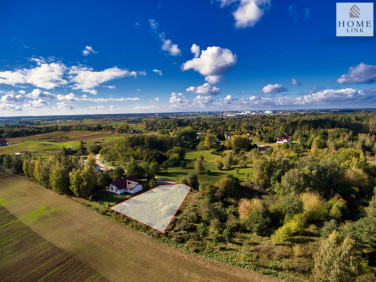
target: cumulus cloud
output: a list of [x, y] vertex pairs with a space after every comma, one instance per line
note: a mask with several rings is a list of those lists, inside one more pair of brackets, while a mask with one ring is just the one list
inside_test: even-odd
[[153, 69], [152, 71], [157, 74], [161, 76], [163, 75], [162, 71], [158, 69]]
[[199, 57], [200, 53], [200, 47], [198, 45], [194, 44], [191, 46], [191, 51], [194, 55], [195, 58]]
[[103, 85], [103, 87], [110, 89], [116, 89], [116, 86], [114, 85]]
[[186, 90], [188, 92], [192, 92], [198, 94], [208, 94], [215, 95], [219, 93], [220, 91], [220, 89], [214, 86], [209, 83], [204, 83], [203, 85], [195, 87], [193, 86], [188, 87]]
[[49, 103], [45, 100], [41, 99], [38, 99], [36, 100], [29, 101], [29, 103], [23, 105], [23, 108], [26, 109], [41, 108]]
[[61, 63], [47, 63], [42, 60], [35, 59], [33, 60], [37, 62], [38, 66], [33, 68], [27, 69], [26, 68], [13, 71], [4, 71], [0, 72], [0, 84], [6, 84], [10, 85], [15, 86], [22, 84], [31, 84], [35, 86], [47, 89], [51, 89], [55, 87], [67, 84], [67, 81], [63, 79], [64, 73], [67, 68]]
[[[172, 56], [177, 56], [181, 54], [181, 50], [179, 49], [178, 45], [173, 43], [171, 39], [167, 39], [165, 33], [163, 32], [159, 33], [158, 36], [159, 39], [162, 43], [161, 49], [164, 51], [165, 51]], [[151, 28], [155, 34], [157, 34], [159, 25], [154, 19], [149, 19], [149, 23]]]
[[345, 84], [368, 83], [373, 83], [376, 79], [376, 66], [371, 65], [367, 65], [363, 63], [360, 63], [360, 64], [349, 68], [349, 69], [348, 73], [343, 75], [339, 78], [337, 80], [338, 83]]
[[187, 97], [187, 96], [182, 93], [178, 93], [172, 92], [172, 93], [169, 99], [169, 102], [172, 107], [180, 107], [189, 105], [189, 101]]
[[228, 95], [224, 98], [220, 100], [221, 102], [222, 100], [223, 104], [231, 104], [234, 99], [233, 98], [230, 94]]
[[5, 111], [7, 114], [7, 112], [16, 111], [22, 111], [22, 107], [21, 106], [7, 103], [0, 103], [0, 111]]
[[269, 84], [262, 88], [262, 93], [266, 94], [275, 93], [287, 92], [288, 90], [288, 89], [280, 84]]
[[87, 46], [83, 49], [82, 54], [82, 55], [87, 56], [91, 54], [97, 54], [97, 53], [91, 46]]
[[75, 109], [75, 107], [66, 103], [67, 102], [59, 102], [56, 104], [56, 108], [59, 110], [71, 110]]
[[160, 33], [160, 39], [161, 39], [163, 43], [161, 49], [162, 47], [162, 50], [166, 51], [172, 56], [177, 56], [181, 54], [181, 50], [179, 49], [177, 44], [175, 44], [169, 39], [165, 39], [165, 36], [163, 32], [161, 35]]
[[198, 95], [194, 98], [193, 103], [194, 106], [202, 107], [206, 107], [213, 102], [213, 98], [210, 96], [206, 96]]
[[[345, 108], [354, 107], [354, 105], [361, 107], [368, 107], [376, 102], [376, 89], [358, 90], [350, 88], [343, 89], [328, 89], [305, 95], [296, 97], [268, 97], [250, 96], [249, 98], [235, 99], [231, 99], [232, 106], [243, 109], [245, 108], [264, 109], [268, 108], [273, 109], [288, 109], [327, 108]], [[222, 105], [227, 104], [225, 100], [221, 98]]]
[[232, 4], [236, 7], [233, 14], [235, 21], [235, 26], [238, 28], [252, 27], [259, 21], [269, 7], [270, 5], [270, 0], [219, 0], [221, 7], [228, 6]]
[[184, 71], [192, 69], [198, 72], [205, 77], [205, 80], [210, 83], [217, 83], [223, 76], [223, 75], [235, 65], [237, 61], [236, 55], [232, 53], [229, 49], [213, 46], [214, 47], [209, 47], [205, 50], [202, 51], [200, 56], [186, 62], [182, 66], [182, 70]]
[[33, 90], [33, 91], [26, 95], [26, 97], [34, 99], [51, 99], [55, 97], [55, 95], [50, 93], [46, 91], [43, 91], [37, 88]]
[[9, 92], [1, 97], [1, 102], [5, 103], [14, 102], [22, 102], [23, 100], [23, 96], [20, 94], [16, 94], [12, 91], [9, 91]]
[[140, 101], [140, 98], [136, 97], [130, 97], [110, 98], [89, 98], [85, 95], [81, 96], [77, 96], [73, 93], [70, 93], [66, 95], [58, 94], [57, 97], [58, 101], [75, 102], [94, 102], [98, 103], [115, 102], [135, 101]]
[[293, 78], [291, 80], [292, 85], [296, 86], [300, 86], [301, 84], [297, 79]]
[[[85, 92], [93, 94], [97, 94], [97, 92], [94, 88], [99, 86], [101, 84], [111, 80], [121, 78], [127, 76], [137, 77], [138, 73], [134, 71], [130, 71], [126, 69], [121, 69], [117, 67], [108, 68], [102, 71], [93, 71], [93, 68], [83, 67], [74, 66], [70, 68], [69, 75], [70, 81], [74, 83], [73, 89], [79, 89]], [[140, 75], [144, 75], [143, 73], [139, 73]]]

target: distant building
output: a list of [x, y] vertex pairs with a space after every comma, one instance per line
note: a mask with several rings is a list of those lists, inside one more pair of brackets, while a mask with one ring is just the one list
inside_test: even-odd
[[288, 144], [292, 142], [292, 138], [290, 137], [280, 137], [282, 138], [277, 138], [277, 144], [281, 144], [288, 143]]
[[137, 178], [130, 176], [128, 177], [123, 177], [120, 179], [113, 181], [109, 186], [109, 192], [111, 192], [119, 195], [125, 193], [135, 194], [143, 190], [143, 186], [139, 183]]

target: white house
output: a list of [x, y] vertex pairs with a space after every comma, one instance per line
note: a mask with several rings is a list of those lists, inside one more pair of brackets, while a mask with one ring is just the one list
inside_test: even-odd
[[292, 138], [290, 137], [286, 138], [284, 137], [280, 137], [282, 138], [277, 138], [277, 144], [282, 144], [286, 143], [290, 144], [292, 142]]
[[135, 177], [129, 176], [131, 177], [124, 177], [120, 179], [113, 181], [109, 186], [109, 191], [116, 194], [120, 194], [127, 193], [134, 194], [139, 192], [143, 190], [143, 187], [138, 181]]

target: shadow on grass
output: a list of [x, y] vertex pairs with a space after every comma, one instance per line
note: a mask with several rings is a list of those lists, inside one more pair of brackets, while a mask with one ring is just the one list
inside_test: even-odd
[[188, 174], [184, 172], [161, 172], [159, 173], [158, 174], [159, 177], [169, 178], [174, 177], [174, 178], [184, 176]]

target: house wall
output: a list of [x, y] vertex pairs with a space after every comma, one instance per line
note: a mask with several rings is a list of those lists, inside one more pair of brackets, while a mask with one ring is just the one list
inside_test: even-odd
[[[117, 189], [117, 187], [115, 185], [111, 184], [109, 186], [109, 191], [113, 193], [120, 194], [121, 194], [125, 192], [126, 191]], [[121, 191], [125, 191], [123, 192], [121, 193]]]
[[143, 188], [142, 185], [138, 184], [140, 185], [138, 185], [132, 190], [127, 190], [128, 193], [133, 194], [137, 193], [141, 191], [142, 191]]

